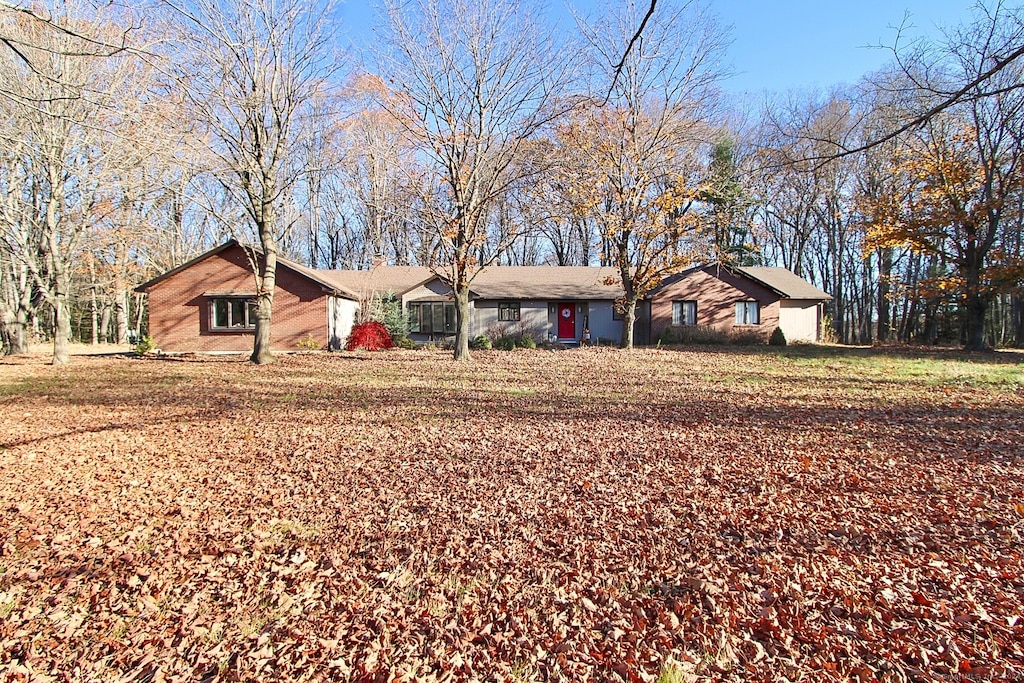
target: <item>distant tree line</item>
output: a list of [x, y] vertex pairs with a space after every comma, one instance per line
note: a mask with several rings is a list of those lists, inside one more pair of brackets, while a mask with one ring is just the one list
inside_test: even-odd
[[691, 2], [615, 2], [594, 18], [554, 30], [536, 5], [508, 0], [387, 0], [369, 57], [360, 63], [341, 48], [334, 4], [293, 0], [164, 0], [133, 13], [118, 6], [71, 0], [41, 10], [0, 3], [0, 342], [5, 353], [23, 353], [31, 341], [52, 340], [55, 362], [66, 362], [68, 340], [122, 343], [145, 329], [145, 304], [133, 287], [232, 236], [250, 245], [259, 310], [253, 362], [268, 362], [277, 255], [320, 268], [366, 268], [377, 262], [430, 266], [454, 285], [460, 326], [454, 355], [468, 358], [468, 293], [475, 275], [490, 264], [604, 265], [617, 267], [623, 284], [624, 346], [629, 346], [637, 302], [671, 273], [708, 260], [787, 267], [832, 294], [826, 335], [841, 343], [901, 342], [958, 343], [971, 349], [1024, 343], [1024, 254], [1022, 250], [1024, 115], [1021, 13], [998, 4], [983, 6], [938, 42], [895, 50], [891, 67], [833, 91], [771, 94], [763, 107], [727, 102], [721, 92], [728, 34]]

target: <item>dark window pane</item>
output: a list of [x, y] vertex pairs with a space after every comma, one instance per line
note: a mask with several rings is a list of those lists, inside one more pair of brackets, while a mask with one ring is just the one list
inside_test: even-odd
[[230, 323], [232, 327], [240, 327], [245, 325], [245, 314], [246, 302], [242, 299], [230, 299]]
[[441, 333], [444, 329], [444, 303], [434, 303], [433, 308], [432, 333]]
[[213, 302], [214, 317], [213, 315], [213, 327], [223, 328], [229, 326], [228, 309], [228, 302], [224, 299], [215, 299]]
[[696, 325], [696, 309], [697, 305], [695, 301], [682, 302], [681, 314], [682, 312], [682, 320], [681, 324], [686, 325]]
[[420, 315], [420, 304], [409, 304], [408, 311], [409, 309], [410, 328], [410, 332], [417, 333], [421, 332]]

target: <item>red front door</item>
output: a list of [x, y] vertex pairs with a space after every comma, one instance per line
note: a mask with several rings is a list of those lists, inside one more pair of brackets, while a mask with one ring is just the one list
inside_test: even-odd
[[557, 333], [559, 339], [575, 339], [576, 334], [575, 317], [575, 308], [573, 304], [558, 304], [558, 322]]

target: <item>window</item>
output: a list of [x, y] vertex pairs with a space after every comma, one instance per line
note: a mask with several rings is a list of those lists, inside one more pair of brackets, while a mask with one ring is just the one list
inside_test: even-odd
[[520, 307], [520, 303], [516, 302], [511, 302], [507, 303], [498, 303], [498, 320], [503, 322], [512, 321], [519, 321], [521, 316]]
[[454, 304], [442, 302], [425, 302], [408, 304], [408, 308], [410, 323], [410, 332], [421, 334], [454, 334], [456, 323], [455, 309]]
[[246, 297], [227, 297], [223, 298], [214, 298], [210, 300], [211, 314], [211, 329], [218, 330], [251, 330], [255, 328], [256, 316], [256, 303], [253, 299]]
[[696, 325], [697, 301], [672, 301], [672, 325], [676, 326], [691, 325]]
[[759, 309], [759, 305], [757, 301], [742, 301], [736, 303], [736, 314], [735, 325], [756, 325], [760, 324]]
[[613, 303], [612, 308], [612, 321], [624, 321], [624, 310], [620, 310], [618, 303]]

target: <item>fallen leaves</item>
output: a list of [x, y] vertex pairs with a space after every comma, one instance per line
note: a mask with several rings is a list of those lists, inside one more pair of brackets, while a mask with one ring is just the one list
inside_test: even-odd
[[293, 356], [265, 369], [227, 360], [85, 360], [67, 370], [25, 363], [0, 367], [0, 647], [4, 680], [489, 680], [796, 680], [1001, 680], [1024, 675], [1022, 523], [1024, 399], [1018, 384], [933, 385], [928, 377], [898, 378], [899, 359], [850, 367], [763, 353], [581, 350], [561, 352], [479, 353], [469, 366], [430, 352]]

